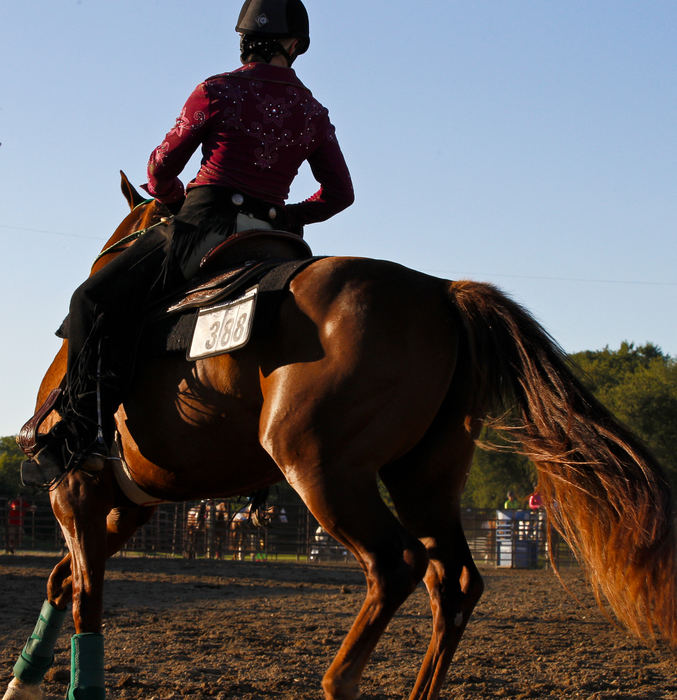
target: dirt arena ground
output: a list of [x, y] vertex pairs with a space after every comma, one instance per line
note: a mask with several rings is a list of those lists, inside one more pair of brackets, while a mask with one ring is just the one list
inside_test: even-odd
[[[360, 570], [343, 566], [118, 558], [110, 562], [105, 595], [106, 670], [109, 699], [232, 698], [247, 700], [270, 698], [321, 699], [320, 680], [360, 604], [365, 590]], [[564, 579], [579, 601], [566, 594], [551, 572], [484, 569], [487, 590], [465, 635], [441, 697], [449, 699], [526, 698], [677, 698], [677, 659], [664, 649], [644, 647], [610, 625], [598, 611], [578, 571], [564, 571]], [[425, 591], [420, 587], [401, 610], [376, 650], [362, 686], [364, 700], [407, 698], [429, 639], [429, 613]], [[45, 556], [0, 557], [0, 682], [4, 690], [11, 677], [11, 668], [34, 625], [43, 599], [45, 579], [56, 558]], [[68, 639], [73, 630], [70, 620], [45, 687], [49, 698], [64, 698], [69, 674]]]

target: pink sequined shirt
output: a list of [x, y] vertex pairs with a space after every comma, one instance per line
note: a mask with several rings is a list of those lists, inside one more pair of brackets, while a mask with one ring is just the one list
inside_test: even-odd
[[321, 188], [304, 202], [286, 206], [287, 221], [294, 226], [325, 220], [350, 205], [354, 199], [352, 182], [327, 111], [301, 82], [292, 69], [260, 63], [250, 63], [235, 71], [214, 76], [199, 84], [188, 99], [174, 127], [151, 155], [148, 166], [148, 192], [167, 204], [179, 200], [185, 192], [178, 175], [201, 143], [203, 156], [199, 172], [187, 187], [214, 185], [227, 187], [276, 205], [282, 205], [288, 197], [290, 186], [301, 165], [306, 159]]

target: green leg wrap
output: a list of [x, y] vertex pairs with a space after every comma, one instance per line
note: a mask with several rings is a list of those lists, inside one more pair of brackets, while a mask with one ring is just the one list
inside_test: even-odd
[[39, 685], [42, 681], [45, 674], [52, 664], [54, 659], [54, 647], [64, 619], [66, 611], [57, 610], [49, 601], [45, 600], [42, 607], [38, 621], [34, 629], [13, 669], [14, 677], [29, 685]]
[[71, 639], [71, 678], [67, 696], [67, 700], [105, 700], [104, 665], [104, 642], [103, 635], [96, 633], [74, 634]]

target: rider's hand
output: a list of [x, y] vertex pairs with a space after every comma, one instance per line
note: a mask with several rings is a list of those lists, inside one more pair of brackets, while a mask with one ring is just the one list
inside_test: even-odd
[[167, 187], [159, 191], [149, 182], [140, 186], [143, 189], [156, 199], [156, 205], [159, 209], [163, 207], [172, 215], [178, 213], [185, 199], [185, 191], [182, 183], [178, 178], [174, 178]]
[[185, 196], [179, 200], [170, 203], [162, 204], [158, 202], [159, 206], [164, 206], [172, 215], [176, 215], [180, 210], [182, 206], [185, 201]]

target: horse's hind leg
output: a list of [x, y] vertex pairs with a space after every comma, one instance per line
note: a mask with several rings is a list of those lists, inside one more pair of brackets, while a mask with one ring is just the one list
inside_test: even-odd
[[322, 684], [327, 700], [353, 700], [358, 697], [359, 682], [370, 655], [395, 612], [421, 580], [426, 569], [427, 559], [424, 547], [402, 527], [380, 498], [375, 474], [358, 472], [343, 465], [334, 465], [336, 469], [305, 470], [290, 475], [290, 481], [324, 529], [351, 550], [361, 565], [366, 577], [367, 593], [360, 611], [323, 679]]
[[482, 579], [474, 563], [461, 526], [459, 501], [474, 448], [473, 433], [461, 420], [447, 430], [446, 420], [436, 425], [418, 448], [406, 458], [384, 470], [382, 477], [392, 497], [402, 523], [420, 538], [428, 551], [429, 562], [424, 581], [429, 593], [433, 617], [433, 630], [431, 640], [410, 700], [430, 700], [438, 697], [449, 666], [473, 610], [483, 591]]

